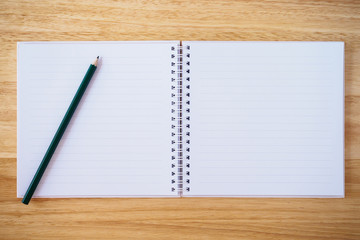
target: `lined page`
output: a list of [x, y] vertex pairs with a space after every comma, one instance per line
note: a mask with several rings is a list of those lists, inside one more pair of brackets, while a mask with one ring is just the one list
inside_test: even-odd
[[191, 121], [190, 156], [190, 188], [184, 192], [184, 196], [253, 196], [344, 197], [344, 118], [343, 94], [344, 44], [339, 42], [183, 42], [184, 47], [190, 46]]
[[176, 46], [178, 42], [170, 41], [166, 42], [98, 42], [18, 43], [18, 197], [23, 197], [63, 117], [89, 66], [99, 54], [100, 63], [34, 195], [36, 197], [78, 197], [97, 196], [101, 197], [120, 196], [176, 196], [178, 192], [172, 191], [171, 162], [171, 94], [171, 47]]

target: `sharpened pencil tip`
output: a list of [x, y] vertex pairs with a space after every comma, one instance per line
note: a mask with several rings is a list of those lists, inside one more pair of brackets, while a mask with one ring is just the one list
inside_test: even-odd
[[95, 66], [97, 66], [99, 60], [99, 56], [97, 56], [97, 57], [93, 64]]

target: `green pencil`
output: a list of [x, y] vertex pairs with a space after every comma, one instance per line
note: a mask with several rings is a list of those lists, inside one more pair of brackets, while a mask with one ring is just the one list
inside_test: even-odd
[[91, 79], [94, 74], [98, 63], [99, 55], [94, 62], [94, 63], [90, 65], [71, 103], [65, 115], [48, 148], [43, 159], [38, 168], [21, 202], [27, 205], [30, 201], [44, 173], [63, 135], [77, 107]]

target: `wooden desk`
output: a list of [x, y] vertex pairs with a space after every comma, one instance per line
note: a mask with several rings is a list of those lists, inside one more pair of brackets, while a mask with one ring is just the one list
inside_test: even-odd
[[[57, 1], [1, 0], [0, 5], [0, 40], [1, 44], [0, 69], [0, 239], [147, 239], [312, 239], [360, 239], [360, 52], [360, 1], [254, 1], [250, 3], [239, 1], [174, 0], [170, 1], [115, 1], [97, 0]], [[226, 40], [257, 41], [271, 40], [312, 41], [344, 41], [346, 48], [346, 155], [346, 199], [228, 199], [224, 198], [186, 199], [38, 199], [25, 206], [16, 197], [16, 41], [72, 41], [76, 40]]]

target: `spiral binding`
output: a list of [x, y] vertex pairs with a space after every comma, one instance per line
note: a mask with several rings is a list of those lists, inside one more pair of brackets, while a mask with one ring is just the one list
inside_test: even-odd
[[171, 120], [172, 122], [171, 127], [172, 131], [171, 136], [172, 152], [171, 161], [172, 159], [171, 166], [172, 171], [171, 173], [172, 177], [171, 182], [171, 191], [175, 192], [177, 190], [179, 195], [182, 195], [183, 183], [183, 171], [182, 134], [182, 49], [181, 45], [171, 46], [171, 76], [171, 104], [172, 108], [171, 111]]
[[183, 86], [182, 93], [182, 103], [184, 110], [182, 116], [183, 120], [182, 125], [184, 129], [183, 144], [183, 153], [184, 157], [183, 166], [184, 178], [183, 187], [184, 191], [189, 192], [191, 191], [190, 184], [190, 173], [191, 175], [190, 167], [191, 163], [190, 152], [190, 126], [191, 128], [190, 119], [190, 83], [191, 79], [190, 74], [190, 63], [191, 65], [190, 56], [190, 47], [191, 46], [187, 45], [183, 47], [183, 58], [182, 65], [183, 71], [182, 78], [185, 82], [182, 82]]
[[171, 167], [172, 171], [171, 173], [172, 177], [171, 184], [172, 184], [171, 191], [175, 192], [177, 190], [179, 195], [181, 196], [184, 190], [190, 193], [190, 46], [184, 46], [186, 47], [180, 45], [171, 47], [171, 99], [172, 97], [171, 104], [172, 107], [171, 112], [171, 120], [172, 122], [171, 127], [172, 131], [171, 136], [171, 142], [172, 146], [171, 150], [172, 154], [171, 159], [172, 160]]

